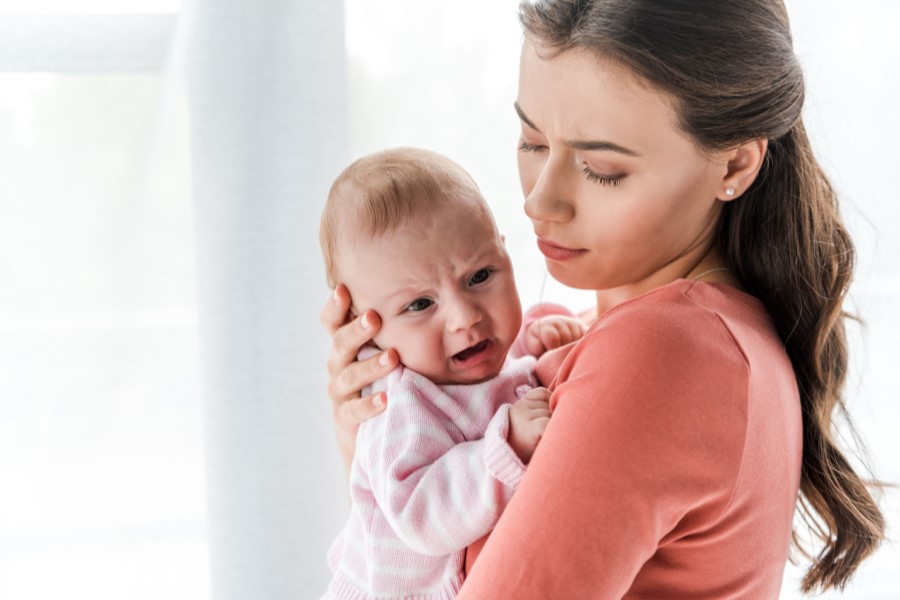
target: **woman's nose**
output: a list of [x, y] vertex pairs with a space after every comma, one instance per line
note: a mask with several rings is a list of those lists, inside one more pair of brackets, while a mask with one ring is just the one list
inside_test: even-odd
[[569, 199], [572, 192], [568, 176], [561, 162], [552, 158], [543, 163], [542, 167], [530, 190], [526, 190], [524, 209], [527, 216], [534, 221], [547, 221], [564, 222], [570, 220], [574, 215], [574, 205]]

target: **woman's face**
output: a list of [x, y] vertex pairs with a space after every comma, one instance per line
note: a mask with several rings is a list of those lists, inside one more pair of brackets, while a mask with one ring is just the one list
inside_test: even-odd
[[521, 122], [518, 162], [526, 209], [552, 277], [571, 287], [598, 290], [622, 289], [629, 297], [684, 276], [711, 249], [722, 203], [715, 198], [727, 170], [727, 159], [701, 155], [690, 140], [678, 127], [670, 97], [649, 87], [625, 68], [574, 49], [551, 59], [540, 58], [527, 41], [522, 50], [517, 108]]

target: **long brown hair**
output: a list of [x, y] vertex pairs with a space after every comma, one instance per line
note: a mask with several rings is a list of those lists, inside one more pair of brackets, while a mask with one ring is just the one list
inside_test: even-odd
[[858, 566], [884, 539], [884, 518], [864, 479], [857, 474], [837, 443], [833, 419], [836, 410], [851, 428], [842, 395], [849, 362], [842, 305], [854, 268], [854, 245], [840, 219], [836, 195], [812, 152], [801, 117], [804, 95], [803, 75], [793, 48], [787, 13], [782, 0], [541, 0], [521, 2], [519, 12], [527, 37], [552, 56], [577, 47], [622, 64], [674, 99], [679, 125], [703, 151], [723, 150], [757, 138], [769, 140], [764, 166], [751, 188], [739, 200], [726, 203], [718, 230], [718, 246], [745, 289], [765, 302], [793, 365], [800, 391], [803, 419], [803, 457], [798, 512], [822, 545], [817, 553], [805, 550], [795, 529], [793, 542], [813, 562], [802, 582], [803, 592], [844, 586]]

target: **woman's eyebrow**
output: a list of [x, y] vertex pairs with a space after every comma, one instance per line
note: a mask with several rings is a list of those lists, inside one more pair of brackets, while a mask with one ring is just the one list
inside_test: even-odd
[[[618, 153], [632, 157], [637, 157], [641, 155], [635, 151], [609, 141], [592, 141], [572, 140], [565, 143], [574, 149], [588, 151], [609, 151]], [[514, 102], [514, 107], [521, 121], [538, 133], [542, 133], [526, 115], [517, 102]]]
[[540, 133], [540, 131], [534, 124], [525, 114], [519, 105], [518, 102], [514, 102], [514, 108], [518, 115], [521, 120], [532, 129]]
[[567, 141], [566, 144], [575, 149], [589, 151], [609, 151], [619, 153], [627, 156], [634, 157], [640, 156], [640, 154], [634, 151], [614, 143], [606, 141]]

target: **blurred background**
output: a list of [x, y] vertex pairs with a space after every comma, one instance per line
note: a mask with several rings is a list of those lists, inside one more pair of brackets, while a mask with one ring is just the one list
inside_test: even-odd
[[[342, 4], [295, 0], [0, 0], [0, 597], [5, 600], [88, 599], [318, 598], [329, 578], [323, 554], [346, 516], [347, 504], [325, 390], [326, 338], [317, 317], [327, 295], [317, 242], [318, 215], [331, 179], [354, 157], [386, 146], [417, 145], [443, 152], [464, 166], [481, 185], [511, 249], [524, 305], [547, 299], [585, 309], [592, 298], [563, 288], [547, 276], [523, 211], [515, 164], [518, 121], [513, 110], [520, 38], [515, 1], [347, 0]], [[797, 51], [805, 68], [808, 90], [805, 118], [820, 159], [841, 194], [843, 212], [858, 245], [858, 272], [849, 303], [864, 323], [853, 327], [849, 406], [878, 478], [900, 483], [900, 385], [894, 376], [900, 351], [900, 168], [900, 113], [890, 107], [900, 94], [900, 3], [890, 0], [788, 0]], [[863, 566], [841, 599], [900, 598], [900, 549], [890, 542]], [[892, 489], [883, 496], [893, 539], [900, 524], [900, 494]], [[782, 598], [798, 598], [799, 568], [787, 568]]]

